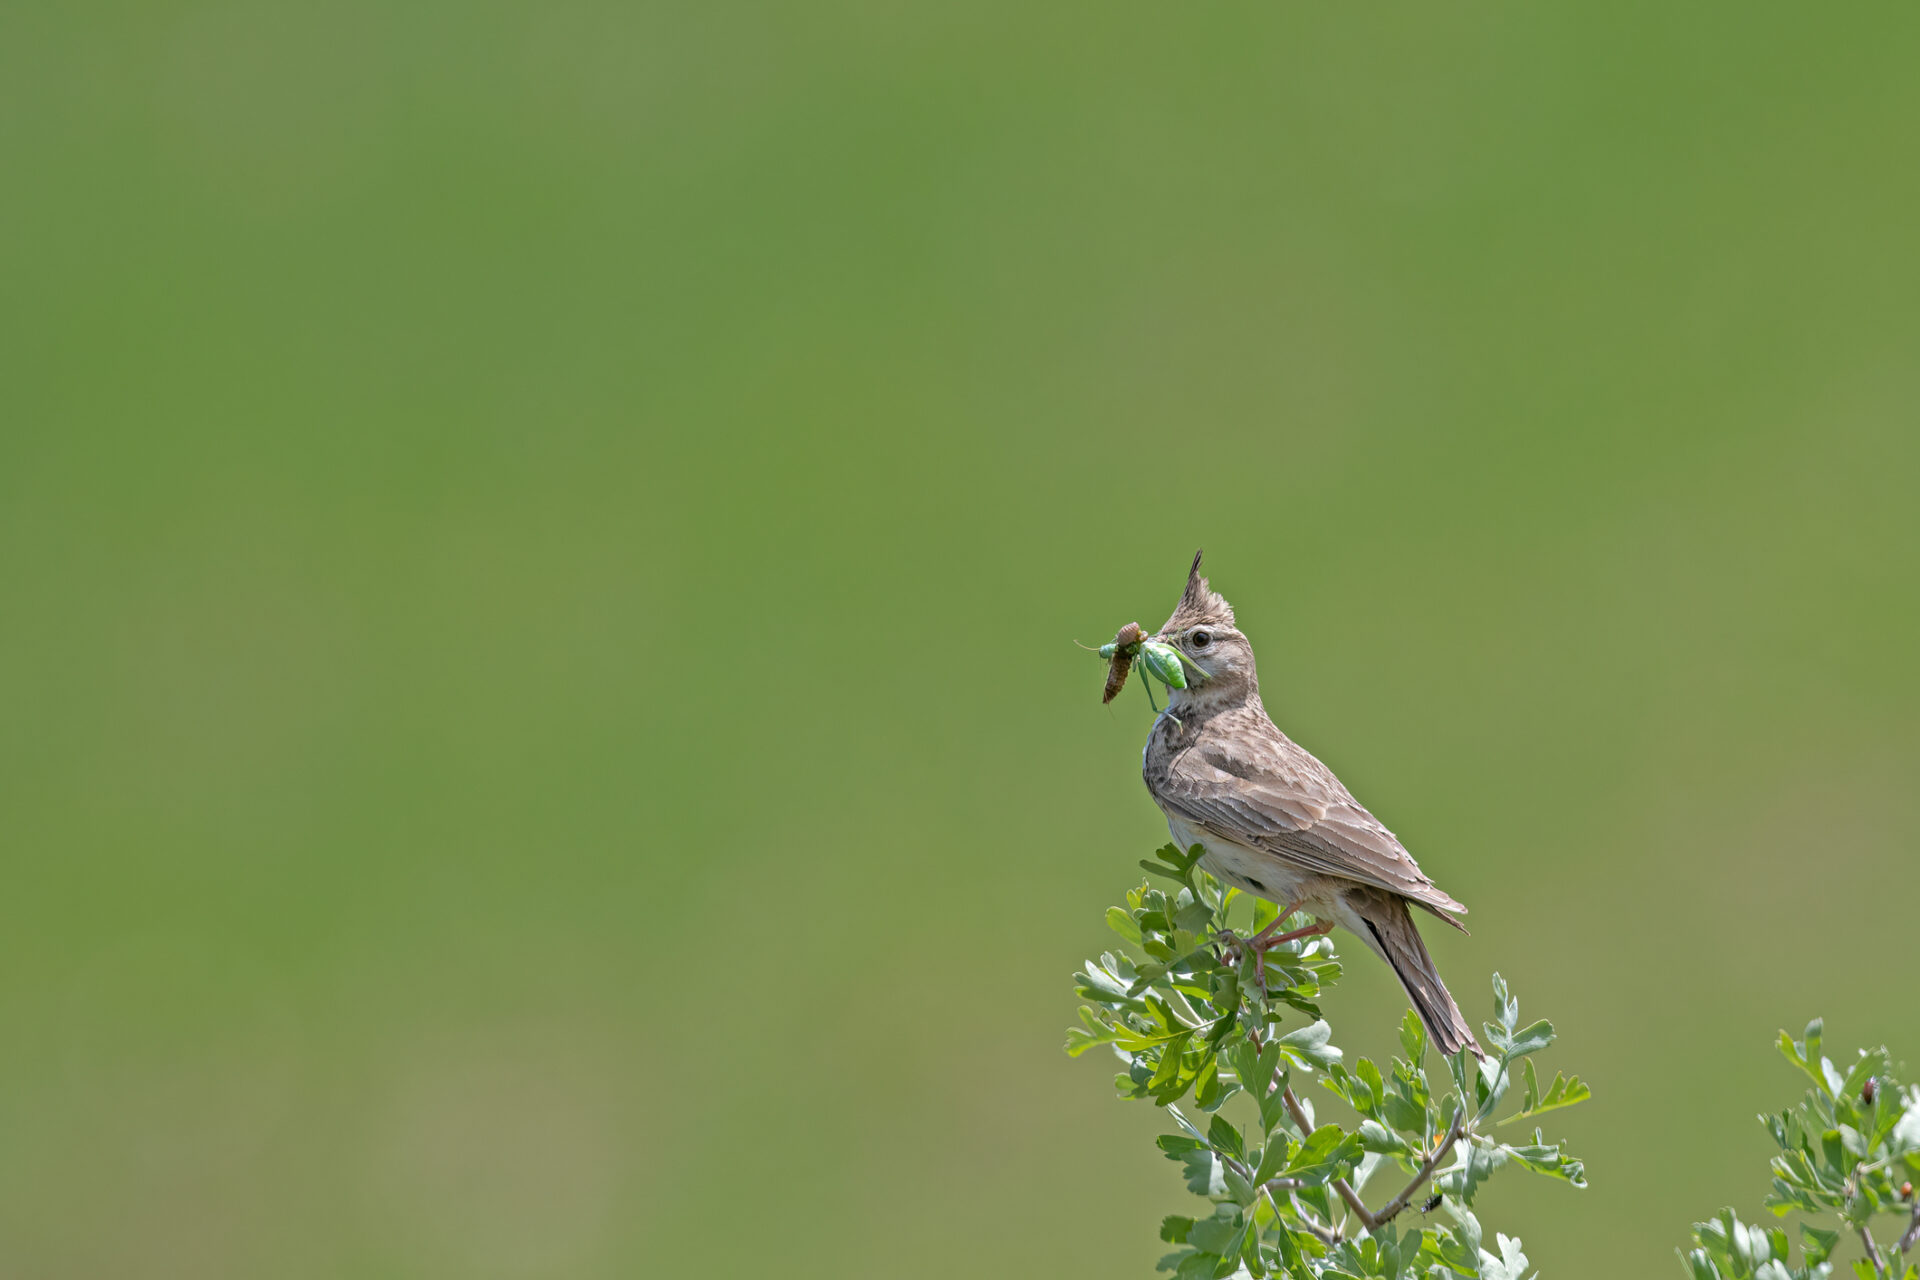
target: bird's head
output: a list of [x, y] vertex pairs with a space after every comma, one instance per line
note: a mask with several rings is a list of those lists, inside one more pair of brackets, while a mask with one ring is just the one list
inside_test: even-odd
[[1210, 704], [1237, 701], [1259, 693], [1253, 651], [1245, 635], [1236, 629], [1233, 607], [1212, 588], [1200, 572], [1202, 553], [1196, 552], [1181, 599], [1172, 615], [1153, 638], [1178, 650], [1191, 671], [1196, 668], [1201, 679], [1190, 679], [1187, 690], [1169, 690], [1176, 705]]

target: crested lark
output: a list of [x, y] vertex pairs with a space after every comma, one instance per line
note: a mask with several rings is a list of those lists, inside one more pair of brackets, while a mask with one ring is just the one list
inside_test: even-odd
[[[1200, 866], [1224, 882], [1282, 906], [1280, 918], [1249, 943], [1258, 949], [1339, 926], [1354, 934], [1391, 966], [1434, 1041], [1449, 1055], [1464, 1047], [1482, 1055], [1470, 1028], [1440, 977], [1407, 908], [1415, 904], [1453, 925], [1466, 908], [1432, 883], [1392, 833], [1359, 804], [1325, 765], [1286, 737], [1272, 722], [1261, 700], [1251, 644], [1234, 626], [1233, 608], [1200, 575], [1201, 556], [1196, 552], [1181, 601], [1155, 639], [1176, 648], [1190, 665], [1188, 689], [1168, 688], [1169, 706], [1154, 723], [1143, 757], [1143, 777], [1180, 847], [1205, 846]], [[1273, 933], [1293, 912], [1304, 909], [1319, 923], [1290, 933]]]

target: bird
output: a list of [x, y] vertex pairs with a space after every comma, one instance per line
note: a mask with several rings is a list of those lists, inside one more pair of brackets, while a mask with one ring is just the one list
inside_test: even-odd
[[[1181, 849], [1203, 846], [1198, 865], [1222, 882], [1278, 905], [1281, 915], [1245, 943], [1259, 952], [1289, 940], [1328, 933], [1335, 925], [1353, 934], [1392, 969], [1433, 1041], [1449, 1056], [1464, 1049], [1485, 1058], [1472, 1030], [1446, 987], [1409, 911], [1417, 906], [1466, 933], [1457, 917], [1468, 909], [1433, 883], [1393, 833], [1359, 803], [1328, 767], [1277, 728], [1262, 701], [1252, 645], [1235, 624], [1234, 610], [1201, 573], [1202, 552], [1195, 553], [1178, 606], [1152, 639], [1177, 649], [1187, 673], [1187, 688], [1168, 687], [1169, 702], [1152, 726], [1142, 758], [1143, 779]], [[1280, 934], [1280, 925], [1302, 910], [1316, 923]]]

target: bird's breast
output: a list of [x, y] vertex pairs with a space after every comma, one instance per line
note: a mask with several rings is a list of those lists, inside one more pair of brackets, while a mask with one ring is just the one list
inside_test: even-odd
[[1177, 818], [1169, 817], [1169, 827], [1175, 841], [1184, 850], [1197, 843], [1204, 847], [1199, 866], [1222, 882], [1283, 906], [1305, 902], [1317, 904], [1324, 895], [1324, 877], [1294, 869], [1272, 854], [1226, 840]]

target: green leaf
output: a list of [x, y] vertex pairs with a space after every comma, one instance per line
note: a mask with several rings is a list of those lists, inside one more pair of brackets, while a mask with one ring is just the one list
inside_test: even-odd
[[1258, 1185], [1281, 1173], [1286, 1167], [1293, 1149], [1293, 1143], [1285, 1132], [1271, 1133], [1264, 1150], [1253, 1180]]
[[1174, 1280], [1213, 1280], [1220, 1260], [1214, 1255], [1203, 1253], [1186, 1255], [1174, 1273]]
[[1484, 1280], [1522, 1280], [1529, 1262], [1518, 1239], [1496, 1232], [1496, 1241], [1499, 1252], [1498, 1259], [1487, 1253], [1482, 1252], [1480, 1276]]
[[1218, 1070], [1217, 1057], [1209, 1056], [1198, 1074], [1194, 1086], [1194, 1101], [1204, 1111], [1216, 1111], [1229, 1095], [1229, 1090], [1223, 1086]]
[[1164, 1134], [1156, 1137], [1155, 1144], [1172, 1159], [1179, 1159], [1193, 1151], [1205, 1149], [1207, 1145], [1203, 1140], [1176, 1134]]
[[1424, 1025], [1413, 1011], [1409, 1010], [1403, 1018], [1400, 1034], [1400, 1042], [1407, 1061], [1416, 1068], [1421, 1065], [1427, 1045], [1427, 1035]]
[[1244, 1088], [1256, 1093], [1255, 1085], [1258, 1075], [1259, 1050], [1248, 1039], [1243, 1037], [1222, 1048], [1221, 1055]]
[[1308, 1026], [1297, 1029], [1280, 1037], [1278, 1042], [1288, 1057], [1301, 1065], [1324, 1067], [1340, 1060], [1343, 1052], [1330, 1044], [1331, 1028], [1323, 1019]]
[[1465, 1205], [1470, 1205], [1478, 1189], [1490, 1175], [1509, 1159], [1509, 1150], [1502, 1146], [1471, 1141], [1456, 1144], [1456, 1162], [1435, 1178], [1436, 1187]]
[[1367, 1115], [1377, 1115], [1379, 1105], [1386, 1095], [1386, 1088], [1378, 1067], [1369, 1059], [1362, 1057], [1356, 1061], [1354, 1073], [1366, 1086], [1369, 1095], [1366, 1106], [1356, 1105], [1356, 1109]]
[[1190, 1038], [1191, 1032], [1176, 1033], [1162, 1048], [1160, 1062], [1148, 1085], [1149, 1090], [1160, 1090], [1175, 1079], [1178, 1075], [1186, 1042]]
[[1565, 1155], [1559, 1144], [1549, 1144], [1544, 1141], [1540, 1130], [1535, 1129], [1534, 1143], [1524, 1146], [1502, 1145], [1501, 1150], [1508, 1158], [1535, 1172], [1564, 1180], [1576, 1187], [1586, 1187], [1583, 1162]]
[[1432, 1099], [1425, 1072], [1406, 1059], [1395, 1061], [1391, 1085], [1382, 1103], [1382, 1116], [1392, 1127], [1406, 1132], [1424, 1135], [1429, 1128], [1429, 1114]]
[[1196, 1221], [1189, 1217], [1170, 1215], [1163, 1219], [1159, 1234], [1160, 1239], [1169, 1243], [1183, 1244], [1187, 1242], [1189, 1234]]
[[1213, 912], [1202, 902], [1193, 899], [1178, 907], [1173, 918], [1177, 927], [1199, 934], [1206, 932], [1213, 920]]
[[1315, 1129], [1291, 1156], [1285, 1171], [1289, 1175], [1313, 1181], [1326, 1181], [1337, 1175], [1343, 1168], [1355, 1162], [1361, 1153], [1361, 1143], [1358, 1135], [1347, 1135], [1338, 1125], [1328, 1124]]
[[1521, 1057], [1538, 1052], [1551, 1044], [1555, 1037], [1553, 1026], [1549, 1020], [1541, 1019], [1514, 1034], [1505, 1050], [1509, 1057]]
[[1816, 1018], [1807, 1025], [1804, 1042], [1795, 1042], [1785, 1030], [1780, 1031], [1779, 1047], [1783, 1056], [1806, 1074], [1827, 1098], [1833, 1097], [1833, 1087], [1826, 1074], [1821, 1068], [1820, 1052], [1823, 1028], [1823, 1020]]
[[1475, 1114], [1476, 1120], [1487, 1116], [1498, 1106], [1511, 1082], [1511, 1075], [1508, 1069], [1509, 1059], [1504, 1055], [1497, 1061], [1475, 1061], [1466, 1068], [1473, 1073], [1477, 1103]]
[[1399, 1134], [1372, 1120], [1365, 1120], [1360, 1125], [1358, 1135], [1365, 1150], [1390, 1155], [1403, 1155], [1414, 1157], [1418, 1155], [1413, 1145]]
[[1244, 1207], [1249, 1206], [1254, 1202], [1257, 1193], [1254, 1187], [1234, 1166], [1222, 1163], [1221, 1176], [1227, 1192], [1235, 1203]]
[[1688, 1267], [1692, 1280], [1723, 1280], [1704, 1250], [1697, 1248], [1682, 1255], [1683, 1260]]
[[1476, 1277], [1480, 1274], [1481, 1258], [1479, 1246], [1482, 1238], [1480, 1225], [1472, 1213], [1463, 1206], [1450, 1202], [1446, 1208], [1456, 1217], [1456, 1224], [1452, 1229], [1436, 1227], [1426, 1232], [1421, 1251], [1422, 1260], [1430, 1259], [1463, 1276]]
[[1167, 867], [1158, 863], [1146, 860], [1140, 860], [1139, 865], [1149, 873], [1184, 884], [1185, 880], [1185, 872], [1179, 869]]
[[1226, 1256], [1235, 1246], [1244, 1226], [1237, 1212], [1230, 1217], [1215, 1216], [1195, 1221], [1188, 1232], [1188, 1242], [1200, 1250], [1219, 1256]]
[[1289, 1162], [1289, 1169], [1302, 1168], [1325, 1162], [1330, 1155], [1341, 1146], [1346, 1136], [1338, 1124], [1327, 1124], [1315, 1129], [1301, 1144], [1297, 1152]]
[[1222, 1116], [1214, 1115], [1208, 1128], [1208, 1141], [1216, 1150], [1239, 1159], [1244, 1158], [1245, 1152], [1241, 1136], [1235, 1127]]
[[1112, 1043], [1121, 1035], [1114, 1027], [1100, 1022], [1084, 1005], [1081, 1010], [1083, 1021], [1089, 1024], [1086, 1028], [1068, 1028], [1065, 1052], [1071, 1057], [1077, 1057], [1096, 1045]]
[[1182, 1159], [1186, 1175], [1185, 1184], [1188, 1190], [1198, 1195], [1212, 1197], [1226, 1194], [1224, 1166], [1212, 1151], [1204, 1149], [1187, 1153]]
[[1495, 1022], [1505, 1031], [1510, 1033], [1517, 1024], [1518, 1012], [1518, 1001], [1510, 993], [1508, 986], [1502, 975], [1495, 971], [1491, 979], [1495, 1003]]
[[[1288, 1117], [1285, 1102], [1285, 1092], [1288, 1087], [1290, 1073], [1283, 1071], [1270, 1087], [1270, 1091], [1263, 1095], [1255, 1091], [1260, 1119], [1264, 1131], [1270, 1134], [1275, 1133]], [[1278, 1050], [1275, 1046], [1274, 1053], [1278, 1057]]]
[[1470, 1105], [1476, 1096], [1476, 1082], [1478, 1078], [1478, 1066], [1467, 1049], [1463, 1049], [1447, 1057], [1446, 1062], [1458, 1095]]
[[1529, 1058], [1523, 1064], [1526, 1086], [1525, 1100], [1520, 1111], [1498, 1122], [1501, 1126], [1579, 1103], [1591, 1097], [1591, 1090], [1577, 1076], [1563, 1077], [1558, 1071], [1543, 1095], [1539, 1090], [1533, 1064]]
[[1804, 1264], [1811, 1267], [1824, 1262], [1831, 1256], [1841, 1237], [1841, 1231], [1817, 1228], [1805, 1223], [1800, 1223], [1800, 1230]]

